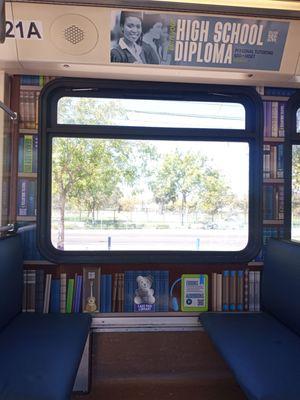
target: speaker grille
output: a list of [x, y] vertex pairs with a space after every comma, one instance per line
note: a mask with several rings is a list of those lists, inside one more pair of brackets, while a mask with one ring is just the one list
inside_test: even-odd
[[84, 16], [79, 14], [63, 14], [54, 20], [50, 28], [50, 38], [55, 47], [64, 53], [76, 56], [78, 56], [89, 53], [96, 45], [98, 41], [98, 31], [95, 25], [91, 20]]
[[66, 40], [75, 45], [76, 44], [77, 44], [84, 40], [84, 31], [75, 25], [72, 25], [65, 29], [64, 34]]

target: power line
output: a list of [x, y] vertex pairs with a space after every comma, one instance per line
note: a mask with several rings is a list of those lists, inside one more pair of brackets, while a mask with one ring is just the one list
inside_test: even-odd
[[135, 110], [129, 109], [131, 110], [125, 110], [130, 113], [143, 114], [154, 115], [152, 116], [159, 115], [170, 116], [175, 117], [179, 116], [180, 117], [184, 117], [202, 119], [208, 119], [231, 120], [242, 120], [241, 118], [232, 116], [229, 116], [229, 118], [225, 116], [212, 115], [206, 116], [208, 115], [191, 114], [177, 113], [176, 114], [168, 112], [150, 111], [145, 111]]

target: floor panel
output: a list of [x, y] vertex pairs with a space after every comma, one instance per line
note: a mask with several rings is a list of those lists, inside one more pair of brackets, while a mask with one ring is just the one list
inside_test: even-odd
[[227, 366], [215, 350], [209, 338], [204, 332], [197, 331], [195, 332], [141, 332], [119, 333], [97, 333], [93, 335], [92, 378], [91, 392], [87, 395], [74, 394], [71, 400], [202, 400], [246, 400], [246, 399]]

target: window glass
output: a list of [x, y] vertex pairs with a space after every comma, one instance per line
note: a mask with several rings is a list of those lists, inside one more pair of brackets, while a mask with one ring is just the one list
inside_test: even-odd
[[300, 133], [300, 108], [299, 108], [296, 113], [296, 129], [297, 133]]
[[146, 99], [119, 99], [76, 97], [63, 97], [58, 101], [57, 116], [58, 124], [104, 125], [125, 126], [130, 126], [188, 128], [232, 129], [245, 129], [245, 109], [243, 105], [238, 103], [230, 103], [195, 101], [150, 100]]
[[291, 234], [291, 238], [295, 240], [300, 240], [300, 145], [293, 145], [292, 150], [292, 221]]
[[51, 238], [54, 248], [68, 250], [115, 250], [226, 251], [244, 250], [248, 242], [249, 152], [249, 143], [211, 141], [173, 140], [148, 140], [93, 138], [56, 137], [52, 138], [52, 170]]

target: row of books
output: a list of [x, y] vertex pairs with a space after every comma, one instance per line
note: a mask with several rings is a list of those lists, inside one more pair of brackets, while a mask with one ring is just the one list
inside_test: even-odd
[[34, 129], [34, 130], [38, 129], [38, 105], [40, 93], [40, 87], [36, 86], [27, 86], [28, 89], [24, 90], [20, 90], [19, 111], [20, 118], [19, 123], [19, 128], [22, 129]]
[[286, 102], [282, 101], [263, 101], [264, 117], [264, 137], [285, 137], [285, 114]]
[[277, 185], [265, 184], [263, 188], [263, 220], [284, 220], [284, 185]]
[[18, 150], [18, 173], [37, 173], [37, 165], [38, 143], [38, 138], [35, 134], [33, 135], [22, 135], [19, 137]]
[[284, 236], [284, 227], [282, 226], [275, 227], [273, 226], [264, 226], [263, 229], [263, 245], [267, 245], [268, 242], [270, 238], [278, 239], [282, 239]]
[[[61, 273], [59, 279], [41, 269], [33, 270], [24, 270], [23, 312], [53, 313], [102, 312], [142, 312], [169, 311], [169, 271], [127, 271], [123, 273], [105, 274], [101, 275], [101, 267], [85, 267], [82, 274], [69, 276], [65, 273]], [[260, 271], [251, 271], [247, 270], [231, 271], [226, 270], [221, 273], [212, 273], [212, 311], [260, 311]], [[143, 286], [140, 293], [139, 278], [151, 286]], [[147, 298], [143, 297], [145, 293], [145, 287], [148, 287]], [[154, 301], [149, 301], [150, 297]]]
[[2, 183], [2, 193], [1, 216], [2, 225], [8, 224], [10, 220], [9, 216], [10, 206], [10, 175], [9, 177], [7, 173], [3, 174]]
[[60, 273], [59, 279], [40, 268], [35, 270], [24, 270], [23, 311], [28, 312], [48, 313], [49, 312], [57, 313], [86, 312], [142, 312], [149, 311], [153, 312], [169, 310], [169, 271], [126, 271], [125, 273], [101, 274], [101, 267], [85, 267], [82, 274], [77, 274], [69, 276], [65, 273]]
[[23, 86], [38, 86], [42, 87], [53, 78], [48, 76], [28, 75], [22, 75], [20, 78], [20, 85]]
[[19, 110], [19, 114], [20, 118], [19, 123], [19, 129], [38, 129], [38, 107], [40, 92], [41, 88], [47, 83], [55, 77], [47, 76], [37, 76], [25, 75], [20, 77], [20, 87]]
[[48, 312], [57, 313], [61, 312], [63, 313], [80, 312], [81, 308], [80, 299], [81, 301], [82, 280], [82, 276], [78, 275], [67, 280], [67, 275], [64, 273], [61, 274], [59, 279], [53, 278], [51, 274], [45, 274], [44, 270], [39, 269], [37, 270], [24, 270], [23, 275], [23, 301], [22, 308], [23, 312], [50, 313]]
[[263, 179], [282, 179], [284, 176], [284, 147], [283, 142], [279, 144], [264, 144], [263, 149]]
[[[265, 139], [283, 137], [285, 136], [285, 126], [286, 104], [286, 99], [295, 93], [295, 89], [290, 88], [260, 87], [258, 91], [260, 95], [274, 97], [274, 100], [263, 101], [264, 113], [264, 135]], [[284, 186], [276, 183], [275, 185], [265, 184], [263, 190], [263, 217], [266, 223], [269, 220], [277, 220], [282, 221], [284, 218]], [[265, 143], [263, 149], [263, 179], [284, 179], [284, 144], [280, 143], [275, 144]], [[263, 244], [259, 253], [253, 261], [260, 262], [264, 260], [267, 244], [270, 238], [280, 239], [284, 237], [284, 226], [269, 226], [265, 225], [263, 228]], [[277, 97], [286, 97], [282, 101]]]
[[289, 97], [296, 93], [296, 89], [290, 88], [278, 87], [274, 87], [260, 86], [256, 88], [258, 93], [263, 96], [285, 97]]
[[212, 273], [212, 311], [216, 312], [227, 311], [248, 311], [252, 312], [256, 311], [260, 311], [260, 271], [251, 271], [247, 270], [230, 271], [226, 270], [221, 273]]
[[36, 211], [37, 189], [37, 183], [36, 179], [28, 178], [18, 178], [17, 199], [17, 215], [21, 217], [36, 216]]
[[253, 261], [256, 262], [263, 262], [265, 256], [266, 248], [268, 242], [270, 238], [279, 239], [285, 238], [284, 237], [284, 227], [282, 226], [264, 226], [263, 229], [263, 243], [262, 247], [260, 251]]

